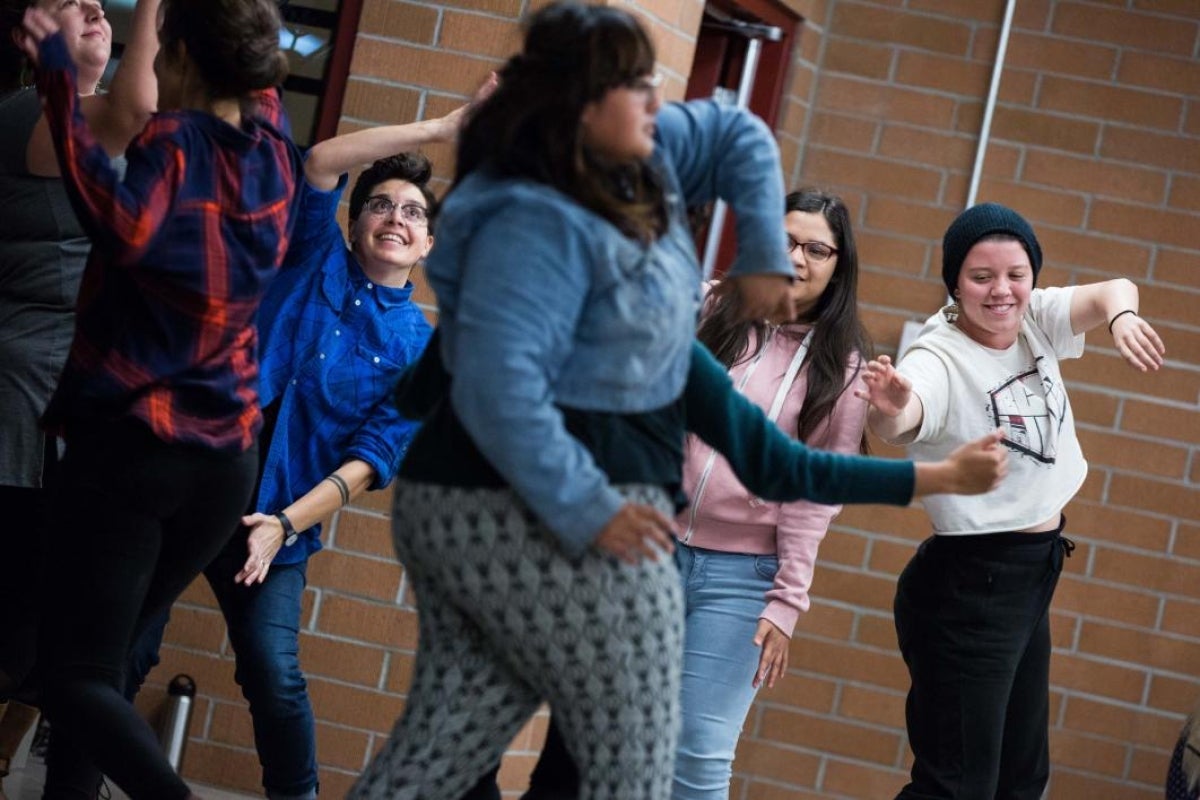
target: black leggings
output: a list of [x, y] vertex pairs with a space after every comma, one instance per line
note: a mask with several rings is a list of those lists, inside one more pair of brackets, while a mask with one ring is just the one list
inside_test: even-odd
[[[43, 706], [54, 728], [49, 758], [53, 764], [58, 747], [75, 747], [135, 800], [188, 798], [190, 792], [161, 753], [154, 732], [122, 694], [127, 655], [137, 631], [151, 615], [169, 606], [216, 554], [236, 528], [254, 484], [257, 461], [255, 449], [239, 454], [220, 453], [200, 447], [163, 443], [138, 421], [131, 420], [70, 432], [55, 511], [54, 549], [46, 570], [49, 601], [41, 638], [41, 655], [44, 671]], [[47, 781], [44, 800], [65, 800], [80, 797], [76, 790]]]
[[[579, 795], [579, 773], [552, 718], [543, 749], [531, 777], [529, 790], [522, 796], [522, 800], [576, 800]], [[461, 800], [500, 800], [501, 795], [496, 782], [499, 765], [483, 777]]]

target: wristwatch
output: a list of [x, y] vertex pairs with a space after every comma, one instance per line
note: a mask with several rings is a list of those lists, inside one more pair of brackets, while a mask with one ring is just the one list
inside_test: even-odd
[[274, 515], [279, 522], [284, 532], [284, 546], [292, 546], [298, 539], [298, 534], [290, 520], [285, 513], [281, 511]]

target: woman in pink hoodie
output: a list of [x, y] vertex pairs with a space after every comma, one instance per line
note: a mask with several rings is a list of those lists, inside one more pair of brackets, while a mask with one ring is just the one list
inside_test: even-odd
[[[759, 500], [739, 483], [725, 459], [694, 437], [688, 437], [683, 484], [692, 504], [676, 520], [681, 538], [675, 554], [684, 585], [686, 620], [682, 696], [683, 725], [675, 768], [672, 800], [727, 799], [735, 749], [745, 717], [759, 685], [771, 686], [786, 671], [789, 640], [800, 613], [806, 611], [818, 547], [839, 507], [806, 502], [776, 503]], [[785, 226], [797, 280], [793, 287], [794, 321], [777, 328], [757, 321], [738, 322], [730, 294], [710, 293], [698, 336], [729, 370], [735, 385], [785, 431], [815, 448], [850, 453], [865, 451], [864, 429], [867, 407], [852, 391], [862, 362], [869, 357], [869, 343], [856, 311], [857, 255], [848, 212], [840, 197], [807, 188], [787, 195]]]

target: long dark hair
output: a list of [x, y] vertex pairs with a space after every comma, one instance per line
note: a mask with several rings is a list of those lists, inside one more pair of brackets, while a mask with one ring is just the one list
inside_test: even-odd
[[160, 10], [160, 44], [167, 55], [174, 56], [180, 43], [184, 46], [214, 98], [246, 98], [257, 90], [280, 86], [288, 73], [288, 62], [278, 43], [281, 20], [277, 0], [163, 0]]
[[454, 185], [476, 170], [484, 167], [500, 175], [524, 178], [551, 186], [615, 225], [627, 236], [648, 242], [666, 229], [666, 213], [661, 185], [646, 164], [619, 165], [606, 163], [584, 146], [579, 120], [586, 106], [610, 90], [652, 72], [656, 60], [653, 45], [637, 19], [624, 10], [608, 6], [555, 1], [539, 10], [528, 19], [523, 51], [509, 59], [499, 73], [499, 88], [474, 111], [459, 138]]
[[[805, 360], [808, 369], [806, 394], [798, 422], [798, 439], [807, 442], [819, 426], [832, 415], [839, 397], [849, 389], [854, 380], [847, 381], [846, 370], [856, 353], [860, 356], [855, 378], [863, 362], [870, 359], [872, 348], [869, 337], [857, 314], [858, 257], [848, 210], [840, 197], [811, 187], [787, 194], [785, 215], [794, 211], [821, 214], [833, 233], [838, 254], [835, 270], [826, 289], [810, 312], [796, 322], [813, 323], [813, 338]], [[735, 298], [731, 293], [721, 293], [710, 300], [697, 334], [699, 338], [727, 368], [753, 358], [766, 343], [767, 325], [759, 320], [740, 321]], [[865, 434], [860, 443], [860, 453], [869, 451]], [[779, 330], [778, 335], [796, 335], [785, 327]], [[750, 349], [750, 332], [754, 331], [755, 347]]]

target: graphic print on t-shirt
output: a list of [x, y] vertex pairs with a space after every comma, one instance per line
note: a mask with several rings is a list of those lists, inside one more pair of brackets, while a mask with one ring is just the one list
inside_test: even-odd
[[1061, 384], [1042, 374], [1033, 366], [1008, 378], [989, 392], [989, 409], [995, 426], [1004, 428], [1003, 443], [1014, 451], [1051, 465], [1056, 460], [1058, 435], [1066, 413], [1066, 397]]

